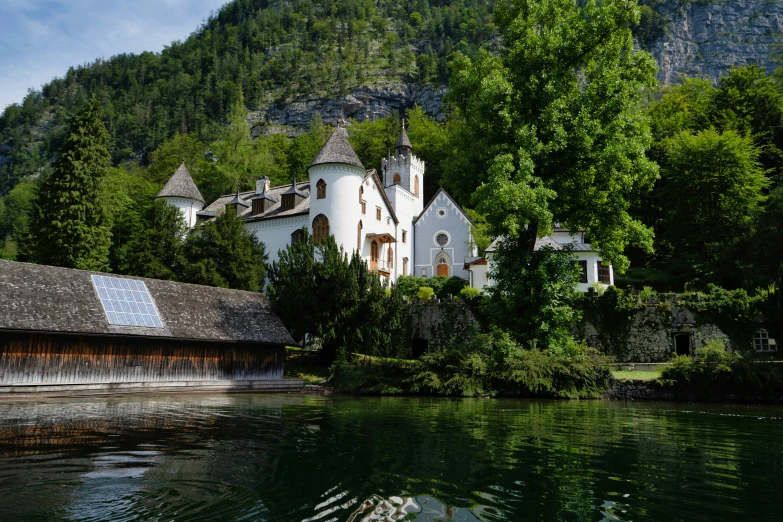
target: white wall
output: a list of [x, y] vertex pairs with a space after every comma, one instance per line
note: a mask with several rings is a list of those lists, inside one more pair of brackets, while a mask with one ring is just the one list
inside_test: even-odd
[[197, 218], [196, 214], [204, 208], [204, 204], [198, 201], [186, 198], [174, 197], [163, 197], [166, 203], [177, 208], [182, 215], [188, 227], [189, 228], [193, 228], [197, 222]]
[[308, 215], [302, 215], [285, 218], [272, 219], [247, 223], [246, 227], [256, 238], [260, 242], [264, 243], [269, 257], [267, 262], [271, 263], [279, 259], [278, 250], [284, 250], [291, 242], [291, 234], [306, 225], [311, 231], [311, 224]]

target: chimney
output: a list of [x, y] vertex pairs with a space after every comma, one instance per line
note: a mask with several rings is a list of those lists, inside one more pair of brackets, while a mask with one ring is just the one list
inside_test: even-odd
[[270, 189], [270, 182], [271, 184], [270, 178], [266, 177], [267, 176], [263, 176], [257, 180], [256, 185], [256, 194], [268, 193]]

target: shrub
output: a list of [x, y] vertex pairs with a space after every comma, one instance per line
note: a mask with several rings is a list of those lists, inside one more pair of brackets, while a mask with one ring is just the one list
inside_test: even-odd
[[466, 287], [459, 291], [459, 297], [468, 302], [472, 302], [480, 298], [482, 294], [480, 290], [472, 287]]
[[783, 392], [783, 371], [774, 365], [760, 362], [742, 354], [728, 351], [724, 340], [716, 338], [709, 341], [703, 347], [696, 350], [695, 356], [678, 356], [662, 370], [660, 381], [662, 385], [671, 389], [677, 396], [700, 399], [707, 399], [726, 394], [766, 394]]
[[427, 301], [433, 298], [435, 294], [434, 290], [430, 287], [418, 287], [417, 298], [424, 301]]

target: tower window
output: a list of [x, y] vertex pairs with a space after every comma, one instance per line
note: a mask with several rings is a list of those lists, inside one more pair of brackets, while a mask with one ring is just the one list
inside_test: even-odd
[[326, 198], [326, 184], [323, 179], [321, 179], [317, 182], [316, 186], [317, 190], [317, 199], [322, 199]]
[[414, 181], [414, 196], [418, 198], [419, 196], [419, 180], [418, 176], [415, 176]]
[[360, 204], [364, 204], [363, 196], [364, 194], [363, 186], [360, 186], [359, 195], [359, 200]]
[[313, 234], [314, 240], [316, 244], [321, 244], [330, 234], [330, 230], [329, 221], [327, 217], [323, 214], [319, 214], [313, 221]]
[[361, 252], [362, 240], [361, 242], [362, 236], [363, 225], [361, 221], [360, 221], [358, 225], [357, 234], [357, 249], [360, 253]]
[[399, 173], [395, 173], [394, 177], [393, 178], [393, 184], [395, 185], [399, 185], [401, 182], [401, 177]]
[[404, 229], [402, 232], [402, 243], [406, 243], [407, 241], [407, 233]]

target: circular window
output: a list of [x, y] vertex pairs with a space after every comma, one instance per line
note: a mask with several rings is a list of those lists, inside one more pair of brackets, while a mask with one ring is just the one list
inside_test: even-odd
[[444, 233], [438, 233], [436, 236], [436, 243], [440, 246], [442, 247], [448, 244], [449, 240], [448, 234]]
[[445, 217], [446, 213], [445, 209], [440, 209], [438, 212], [439, 216], [444, 217]]

